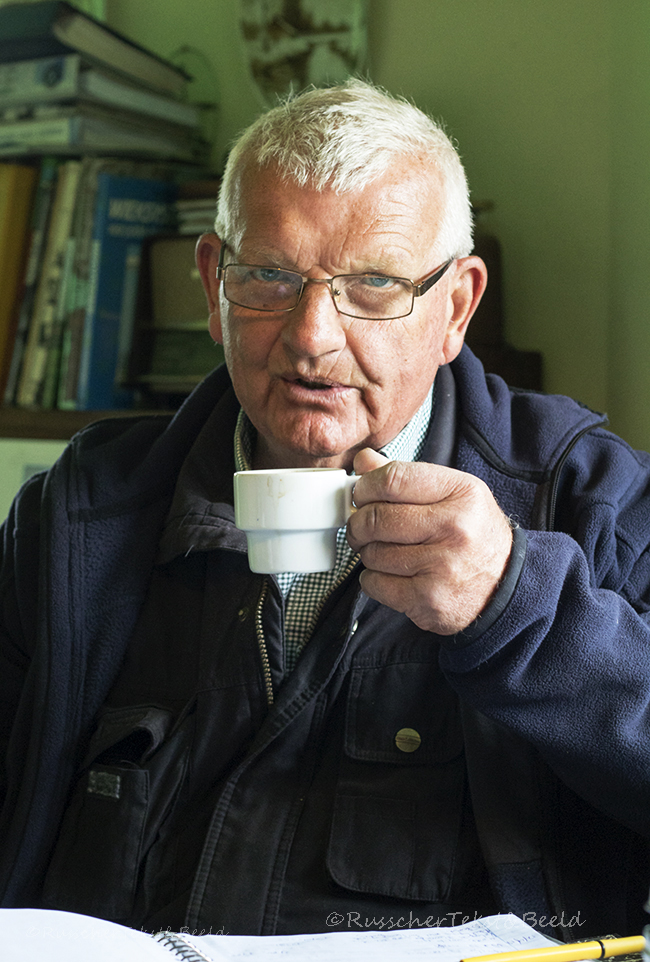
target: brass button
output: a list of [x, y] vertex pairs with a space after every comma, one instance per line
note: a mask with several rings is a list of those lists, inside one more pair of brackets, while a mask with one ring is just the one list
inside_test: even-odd
[[421, 736], [417, 731], [411, 728], [402, 728], [397, 733], [395, 737], [395, 743], [398, 749], [403, 752], [411, 753], [417, 750], [421, 743]]

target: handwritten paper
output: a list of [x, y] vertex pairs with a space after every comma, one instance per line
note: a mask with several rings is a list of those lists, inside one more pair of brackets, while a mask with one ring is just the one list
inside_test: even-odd
[[386, 962], [458, 962], [461, 958], [510, 950], [544, 947], [555, 944], [514, 915], [498, 915], [451, 927], [406, 928], [387, 932], [353, 931], [306, 935], [257, 937], [253, 936], [183, 935], [184, 940], [213, 962], [252, 962], [256, 961], [273, 962]]
[[456, 926], [407, 928], [390, 931], [351, 931], [289, 936], [241, 936], [162, 933], [157, 936], [91, 917], [57, 911], [25, 909], [2, 909], [0, 913], [0, 957], [3, 962], [155, 962], [172, 962], [176, 958], [216, 962], [365, 962], [456, 962], [465, 957], [502, 951], [542, 947], [555, 944], [514, 915], [492, 916]]

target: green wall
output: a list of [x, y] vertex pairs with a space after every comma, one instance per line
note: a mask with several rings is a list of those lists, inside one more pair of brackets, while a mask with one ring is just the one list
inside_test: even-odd
[[[506, 336], [517, 347], [543, 351], [546, 389], [571, 394], [593, 407], [610, 412], [612, 426], [635, 445], [650, 448], [650, 351], [649, 211], [650, 83], [650, 4], [641, 0], [368, 0], [370, 76], [393, 92], [405, 95], [444, 121], [459, 143], [476, 200], [491, 199], [496, 208], [486, 221], [503, 243]], [[222, 158], [231, 139], [260, 110], [260, 101], [248, 76], [238, 34], [238, 0], [107, 0], [108, 23], [167, 56], [185, 44], [196, 49], [211, 66], [202, 82], [213, 76], [221, 104], [214, 158]]]
[[263, 101], [249, 76], [240, 39], [239, 26], [239, 0], [120, 0], [106, 0], [106, 19], [109, 25], [159, 54], [172, 59], [190, 69], [199, 86], [198, 96], [218, 100], [214, 157], [217, 163], [223, 160], [230, 144], [240, 131], [252, 121], [263, 108]]
[[609, 199], [608, 88], [608, 33], [607, 4], [596, 0], [405, 0], [376, 0], [371, 37], [373, 77], [390, 90], [412, 97], [421, 107], [445, 119], [449, 132], [457, 139], [475, 199], [491, 199], [496, 207], [486, 222], [503, 242], [506, 336], [517, 347], [543, 351], [546, 390], [572, 394], [598, 409], [607, 408], [607, 296]]
[[622, 5], [626, 15], [612, 18], [612, 105], [610, 137], [611, 141], [611, 238], [608, 342], [609, 410], [612, 424], [636, 446], [650, 449], [650, 96], [650, 6], [646, 0], [626, 0]]

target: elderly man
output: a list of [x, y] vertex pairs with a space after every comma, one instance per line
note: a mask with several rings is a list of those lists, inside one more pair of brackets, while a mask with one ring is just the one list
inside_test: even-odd
[[[214, 235], [201, 237], [196, 255], [209, 302], [211, 336], [224, 345], [226, 365], [209, 376], [175, 416], [102, 422], [79, 435], [52, 471], [23, 488], [5, 526], [1, 584], [0, 730], [6, 748], [0, 874], [4, 905], [39, 905], [94, 914], [136, 926], [207, 929], [259, 934], [457, 923], [490, 912], [513, 911], [544, 930], [571, 938], [639, 928], [648, 883], [650, 633], [646, 616], [650, 594], [650, 459], [603, 430], [603, 419], [568, 399], [511, 391], [463, 347], [464, 332], [487, 282], [483, 261], [471, 254], [471, 221], [464, 172], [447, 136], [418, 110], [357, 81], [343, 87], [309, 92], [261, 117], [240, 139], [227, 163]], [[336, 568], [324, 574], [269, 577], [250, 573], [243, 535], [233, 525], [232, 476], [237, 468], [331, 466], [354, 470], [356, 512], [339, 535]]]

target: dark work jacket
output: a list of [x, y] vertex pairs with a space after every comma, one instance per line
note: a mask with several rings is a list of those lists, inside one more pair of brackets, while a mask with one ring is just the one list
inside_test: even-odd
[[[369, 896], [412, 911], [448, 897], [461, 812], [436, 790], [440, 768], [466, 786], [496, 905], [570, 938], [638, 928], [648, 883], [650, 639], [647, 617], [650, 595], [650, 460], [601, 428], [599, 417], [566, 398], [511, 391], [464, 349], [458, 361], [438, 374], [436, 410], [422, 458], [447, 451], [447, 463], [485, 479], [504, 511], [519, 524], [511, 564], [502, 585], [479, 621], [452, 639], [418, 630], [407, 618], [363, 596], [355, 574], [329, 599], [310, 643], [281, 687], [282, 600], [274, 582], [247, 570], [244, 536], [232, 524], [232, 437], [238, 408], [225, 369], [212, 373], [175, 416], [103, 421], [78, 434], [54, 468], [23, 487], [4, 526], [0, 582], [0, 733], [6, 753], [0, 833], [0, 888], [3, 906], [43, 905], [43, 884], [65, 807], [97, 733], [95, 721], [120, 671], [146, 592], [179, 472], [198, 433], [212, 414], [216, 457], [209, 514], [218, 542], [214, 560], [224, 584], [214, 643], [223, 654], [216, 711], [224, 721], [222, 776], [185, 923], [259, 934], [329, 926], [300, 904], [299, 864], [315, 860], [348, 898]], [[110, 764], [96, 769], [85, 790], [109, 804], [126, 791], [144, 808], [155, 795], [151, 772], [121, 775]], [[143, 722], [152, 752], [165, 751], [164, 717]], [[423, 741], [412, 754], [398, 750], [395, 732], [415, 728]], [[311, 842], [311, 817], [327, 837], [326, 852]], [[267, 674], [259, 645], [261, 631], [268, 660]], [[95, 910], [119, 918], [118, 906]], [[291, 919], [292, 896], [303, 919]], [[124, 852], [125, 872], [136, 857]]]

